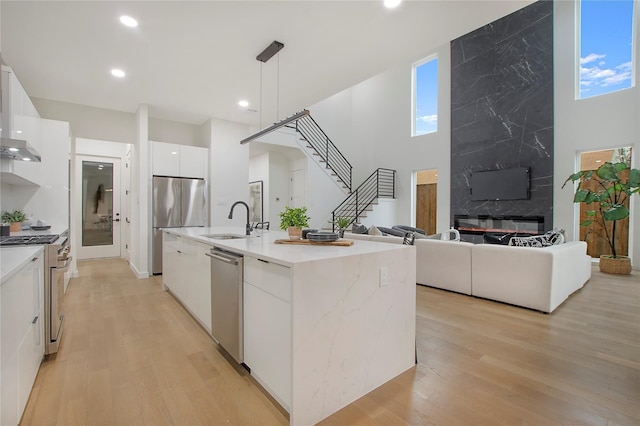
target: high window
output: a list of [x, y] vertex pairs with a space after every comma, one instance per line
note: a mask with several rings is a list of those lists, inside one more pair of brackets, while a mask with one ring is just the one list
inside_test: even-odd
[[437, 111], [438, 65], [438, 61], [437, 57], [431, 57], [413, 66], [413, 86], [414, 90], [413, 97], [413, 105], [412, 136], [417, 136], [437, 131]]
[[633, 87], [633, 14], [634, 0], [581, 0], [579, 4], [580, 40], [580, 67], [579, 100]]

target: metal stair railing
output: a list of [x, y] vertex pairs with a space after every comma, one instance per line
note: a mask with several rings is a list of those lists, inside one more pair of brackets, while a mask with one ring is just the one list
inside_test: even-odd
[[349, 224], [357, 223], [362, 215], [374, 202], [377, 198], [395, 198], [395, 177], [396, 171], [390, 169], [378, 168], [335, 209], [332, 213], [332, 219], [333, 229], [335, 232], [336, 226], [336, 221], [340, 217], [349, 219]]
[[325, 167], [332, 170], [348, 191], [350, 192], [352, 188], [352, 166], [340, 151], [316, 122], [308, 113], [299, 117], [295, 122], [295, 126], [289, 125], [287, 127], [293, 128], [303, 137], [305, 142], [319, 155], [320, 161], [325, 163]]

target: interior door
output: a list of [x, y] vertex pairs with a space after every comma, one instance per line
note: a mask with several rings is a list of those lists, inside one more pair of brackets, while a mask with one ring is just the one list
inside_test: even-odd
[[305, 206], [306, 190], [306, 175], [304, 169], [298, 169], [292, 171], [291, 178], [291, 195], [290, 199], [291, 203], [290, 207], [294, 208], [301, 207]]
[[120, 158], [77, 155], [76, 166], [80, 176], [80, 189], [81, 197], [77, 197], [79, 205], [75, 208], [79, 211], [80, 231], [78, 253], [78, 259], [121, 257], [121, 224], [120, 205], [121, 201]]

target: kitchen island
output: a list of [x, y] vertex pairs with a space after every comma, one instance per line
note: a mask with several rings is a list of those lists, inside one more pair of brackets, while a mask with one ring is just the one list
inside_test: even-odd
[[291, 425], [307, 425], [316, 423], [415, 365], [415, 247], [367, 241], [356, 241], [350, 247], [332, 246], [275, 244], [275, 240], [288, 238], [286, 233], [278, 231], [254, 231], [250, 238], [218, 239], [206, 235], [243, 235], [245, 230], [236, 228], [165, 228], [165, 238], [181, 238], [244, 255], [244, 363], [250, 368], [252, 376], [288, 411]]

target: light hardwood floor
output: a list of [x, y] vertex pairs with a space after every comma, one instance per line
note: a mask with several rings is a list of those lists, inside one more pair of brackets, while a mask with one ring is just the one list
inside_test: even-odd
[[[551, 315], [417, 285], [417, 337], [418, 365], [324, 420], [321, 425], [486, 425], [509, 424], [544, 425], [551, 424], [640, 425], [640, 276], [617, 277], [601, 274], [595, 268], [591, 280]], [[23, 425], [81, 425], [98, 424], [145, 425], [286, 425], [288, 421], [242, 370], [234, 369], [214, 347], [210, 338], [167, 292], [162, 291], [159, 277], [137, 280], [122, 259], [79, 262], [80, 278], [72, 280], [67, 293], [65, 334], [60, 352], [43, 362], [22, 420]]]

